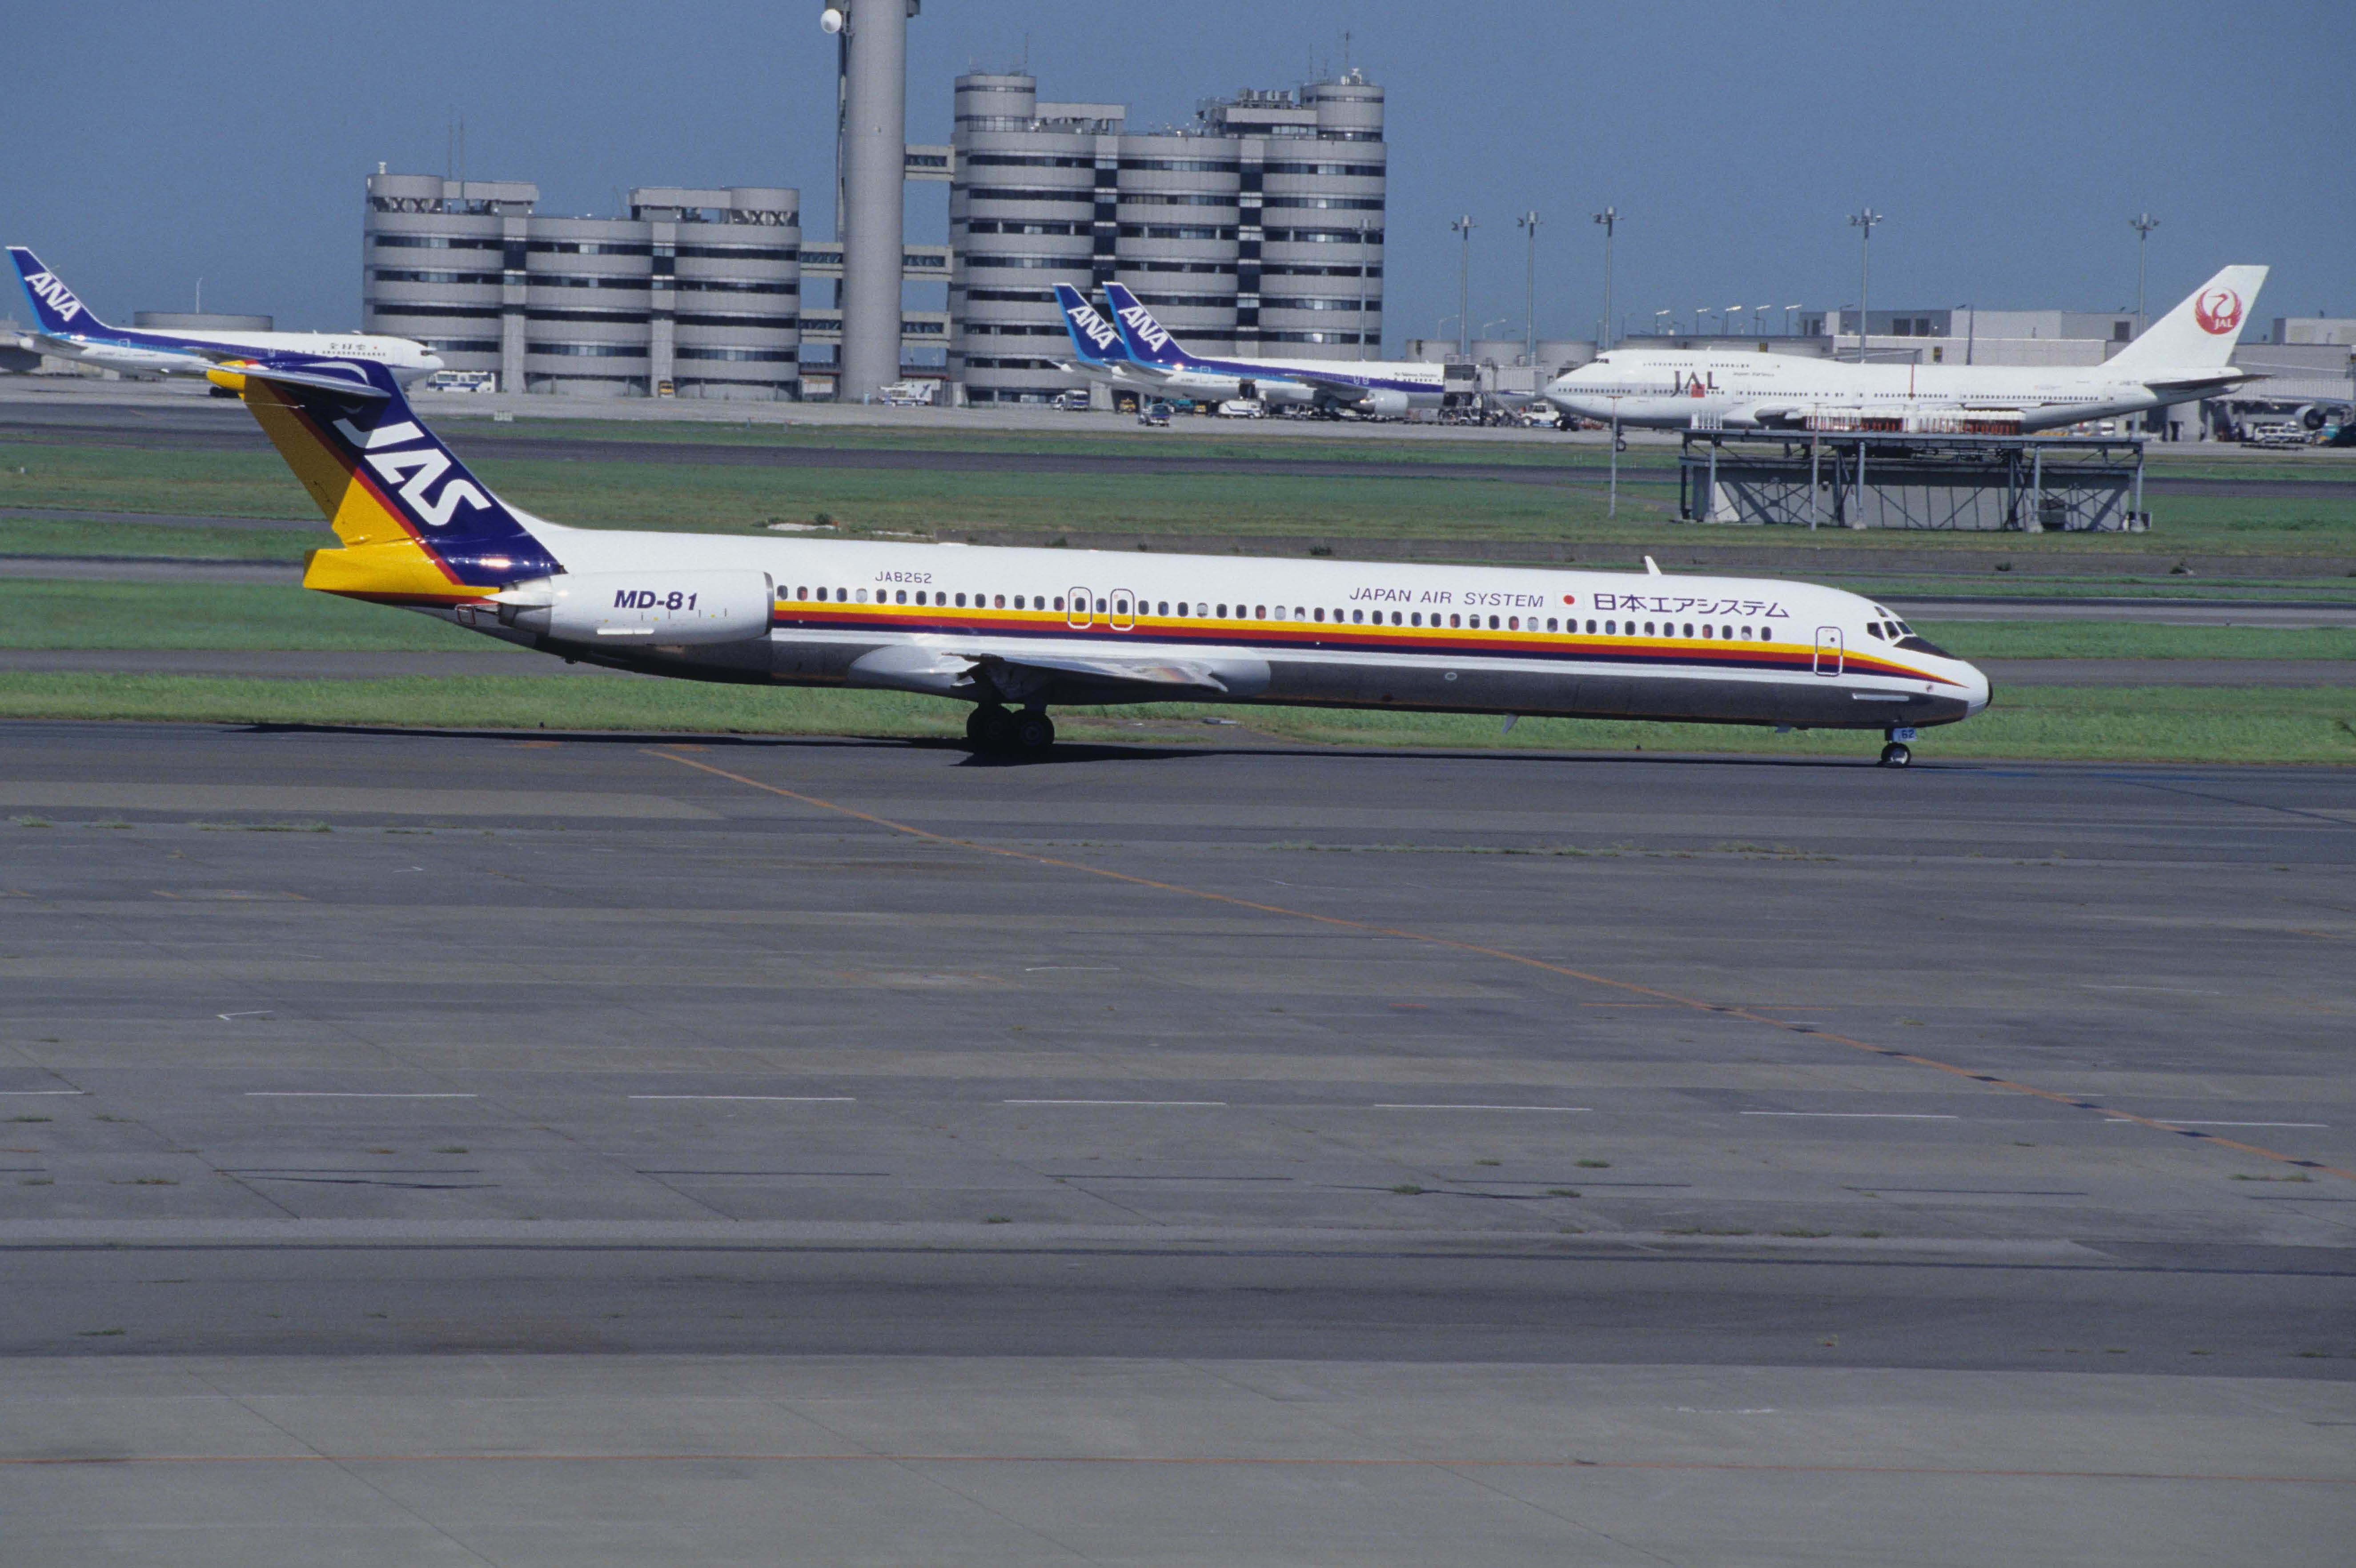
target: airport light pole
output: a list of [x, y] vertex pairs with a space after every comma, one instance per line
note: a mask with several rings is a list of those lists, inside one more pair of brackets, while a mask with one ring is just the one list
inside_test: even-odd
[[1535, 319], [1535, 261], [1536, 246], [1540, 219], [1536, 210], [1529, 210], [1516, 219], [1516, 226], [1526, 230], [1527, 249], [1526, 299], [1526, 357], [1532, 368], [1537, 365]]
[[[1593, 215], [1593, 221], [1603, 227], [1605, 233], [1605, 251], [1604, 309], [1599, 336], [1608, 338], [1612, 316], [1612, 242], [1617, 219], [1616, 208], [1607, 206], [1603, 210]], [[1609, 343], [1599, 342], [1598, 352], [1609, 347]]]
[[1469, 357], [1469, 266], [1470, 240], [1476, 223], [1468, 214], [1451, 221], [1450, 229], [1462, 235], [1462, 244], [1460, 269], [1460, 310], [1458, 316], [1460, 326], [1459, 355]]
[[1730, 336], [1739, 336], [1739, 318], [1743, 309], [1738, 303], [1728, 307], [1723, 314]]
[[1786, 336], [1795, 336], [1794, 320], [1796, 312], [1803, 307], [1796, 303], [1783, 307], [1786, 317]]
[[2149, 233], [2159, 225], [2159, 221], [2147, 211], [2129, 220], [2130, 225], [2138, 234], [2137, 266], [2137, 282], [2136, 311], [2139, 332], [2145, 325], [2146, 295], [2145, 283], [2146, 248]]
[[[1656, 327], [1656, 334], [1664, 334], [1667, 336], [1674, 336], [1675, 332], [1674, 311], [1669, 308], [1654, 313]], [[1672, 318], [1664, 325], [1661, 320], [1662, 316]]]
[[1869, 281], [1869, 240], [1872, 228], [1884, 219], [1882, 215], [1873, 212], [1869, 206], [1848, 217], [1848, 223], [1861, 230], [1861, 264], [1860, 285], [1858, 363], [1863, 364], [1867, 358], [1868, 287]]

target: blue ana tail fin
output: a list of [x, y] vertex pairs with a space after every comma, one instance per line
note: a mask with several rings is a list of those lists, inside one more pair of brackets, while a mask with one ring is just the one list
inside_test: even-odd
[[1194, 359], [1125, 286], [1114, 281], [1105, 283], [1106, 297], [1130, 357], [1148, 365], [1174, 368], [1189, 365]]
[[1071, 284], [1057, 283], [1054, 289], [1077, 357], [1086, 366], [1105, 366], [1130, 358], [1116, 329], [1100, 315]]
[[208, 372], [209, 379], [237, 392], [323, 510], [344, 547], [313, 553], [304, 583], [333, 592], [412, 603], [446, 603], [476, 599], [512, 583], [558, 573], [563, 569], [523, 519], [502, 502], [414, 416], [389, 368], [374, 361], [264, 360]]
[[111, 331], [29, 249], [10, 246], [7, 251], [21, 286], [29, 302], [40, 333], [55, 336]]

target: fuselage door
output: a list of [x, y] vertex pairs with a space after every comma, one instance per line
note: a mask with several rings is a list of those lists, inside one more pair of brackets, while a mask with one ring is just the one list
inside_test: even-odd
[[1085, 587], [1075, 587], [1070, 590], [1067, 601], [1067, 624], [1076, 629], [1085, 629], [1092, 624], [1093, 614], [1091, 608], [1092, 601], [1090, 590]]
[[1843, 673], [1844, 652], [1843, 635], [1839, 627], [1821, 626], [1815, 632], [1814, 671], [1819, 676], [1838, 677]]
[[1132, 596], [1127, 590], [1116, 590], [1112, 592], [1109, 613], [1109, 626], [1116, 631], [1130, 631], [1135, 627], [1135, 613]]

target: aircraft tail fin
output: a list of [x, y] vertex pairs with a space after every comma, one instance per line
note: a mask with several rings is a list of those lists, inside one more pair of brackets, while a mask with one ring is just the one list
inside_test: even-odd
[[2224, 268], [2105, 363], [2105, 368], [2136, 375], [2222, 368], [2227, 364], [2269, 269], [2262, 265], [2231, 265]]
[[8, 251], [16, 277], [30, 304], [37, 325], [42, 333], [54, 336], [110, 330], [51, 270], [48, 269], [29, 249], [11, 246]]
[[1173, 368], [1185, 366], [1193, 359], [1170, 333], [1126, 287], [1115, 281], [1105, 283], [1106, 297], [1130, 357], [1147, 365]]
[[1115, 328], [1069, 283], [1057, 283], [1054, 289], [1076, 355], [1082, 365], [1105, 366], [1127, 360], [1129, 357]]
[[506, 506], [418, 420], [388, 368], [370, 361], [260, 360], [207, 371], [208, 379], [237, 393], [327, 518], [342, 548], [314, 551], [305, 565], [305, 586], [354, 596], [412, 603], [449, 603], [477, 600], [516, 582], [557, 574], [563, 570], [523, 516]]

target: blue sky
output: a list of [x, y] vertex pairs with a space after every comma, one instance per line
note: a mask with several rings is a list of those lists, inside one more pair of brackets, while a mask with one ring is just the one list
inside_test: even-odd
[[[2149, 246], [2152, 308], [2164, 308], [2228, 261], [2275, 266], [2254, 317], [2356, 310], [2356, 187], [2346, 164], [2356, 38], [2346, 11], [2327, 4], [1822, 4], [1597, 7], [1554, 0], [1437, 5], [1339, 0], [1194, 0], [1185, 5], [1043, 0], [929, 0], [911, 28], [910, 139], [947, 141], [954, 75], [1028, 61], [1047, 97], [1127, 101], [1134, 127], [1188, 120], [1197, 99], [1247, 86], [1291, 86], [1349, 58], [1387, 88], [1392, 166], [1387, 329], [1393, 349], [1455, 310], [1458, 253], [1447, 220], [1474, 216], [1474, 322], [1522, 317], [1524, 254], [1514, 215], [1541, 212], [1537, 323], [1547, 336], [1587, 336], [1602, 305], [1599, 207], [1619, 208], [1617, 304], [1633, 320], [1701, 305], [1854, 303], [1858, 246], [1844, 216], [1867, 203], [1888, 216], [1873, 239], [1876, 304], [2112, 309], [2133, 301], [2136, 212], [2162, 219]], [[358, 317], [360, 181], [381, 160], [409, 172], [442, 172], [453, 118], [465, 116], [470, 175], [536, 180], [548, 210], [610, 214], [632, 184], [799, 185], [809, 234], [830, 234], [832, 45], [817, 28], [818, 0], [327, 3], [213, 0], [203, 5], [88, 0], [19, 43], [0, 115], [0, 237], [37, 249], [104, 315], [188, 307], [200, 275], [208, 306], [275, 314], [284, 326], [349, 327]], [[911, 235], [939, 238], [946, 187], [912, 187]]]

